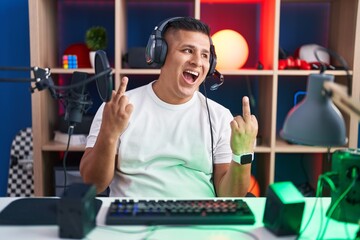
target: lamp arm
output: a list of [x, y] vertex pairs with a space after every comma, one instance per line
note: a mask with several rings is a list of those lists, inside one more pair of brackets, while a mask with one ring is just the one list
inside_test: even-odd
[[344, 86], [333, 82], [325, 82], [324, 83], [323, 87], [326, 92], [331, 98], [334, 103], [342, 110], [346, 112], [351, 115], [355, 115], [360, 121], [360, 102], [357, 101], [352, 97], [347, 94], [347, 87]]

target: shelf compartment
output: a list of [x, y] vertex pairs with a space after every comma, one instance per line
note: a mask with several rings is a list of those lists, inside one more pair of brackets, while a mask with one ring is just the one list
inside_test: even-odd
[[[57, 61], [57, 66], [62, 66], [62, 56], [66, 50], [66, 49], [75, 44], [85, 44], [85, 36], [88, 29], [93, 26], [101, 26], [106, 29], [107, 39], [107, 48], [105, 49], [111, 66], [114, 66], [115, 38], [115, 0], [98, 1], [88, 0], [75, 1], [63, 0], [61, 1], [57, 1], [57, 35], [62, 37], [57, 37], [57, 53], [56, 57]], [[77, 47], [79, 54], [78, 58], [82, 57], [85, 58], [89, 56], [85, 49]], [[90, 63], [89, 60], [77, 59], [86, 65]]]
[[217, 31], [225, 29], [231, 29], [240, 33], [247, 41], [249, 48], [249, 57], [243, 68], [248, 68], [252, 69], [256, 68], [258, 62], [261, 62], [266, 70], [273, 69], [274, 40], [275, 38], [275, 13], [276, 1], [272, 0], [266, 1], [201, 1], [200, 7], [201, 11], [200, 19], [207, 23], [211, 28], [211, 35], [215, 34]]

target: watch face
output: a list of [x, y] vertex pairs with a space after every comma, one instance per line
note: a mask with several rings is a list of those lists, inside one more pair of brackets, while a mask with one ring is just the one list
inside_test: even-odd
[[248, 164], [252, 162], [252, 158], [253, 158], [252, 154], [245, 154], [247, 155], [242, 155], [241, 158], [241, 164]]

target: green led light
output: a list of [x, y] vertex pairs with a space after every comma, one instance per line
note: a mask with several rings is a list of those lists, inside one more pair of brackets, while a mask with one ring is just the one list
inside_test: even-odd
[[276, 192], [281, 201], [285, 204], [289, 204], [293, 203], [304, 202], [304, 197], [294, 185], [292, 182], [287, 181], [285, 182], [281, 182], [275, 183], [271, 185], [270, 186], [274, 192]]

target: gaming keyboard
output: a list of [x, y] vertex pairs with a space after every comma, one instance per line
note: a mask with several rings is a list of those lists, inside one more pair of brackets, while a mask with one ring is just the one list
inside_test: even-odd
[[214, 224], [218, 225], [229, 224], [255, 224], [255, 219], [254, 215], [246, 202], [240, 199], [234, 200], [230, 199], [214, 200], [137, 200], [116, 200], [111, 203], [106, 216], [106, 224], [109, 225], [210, 225]]

